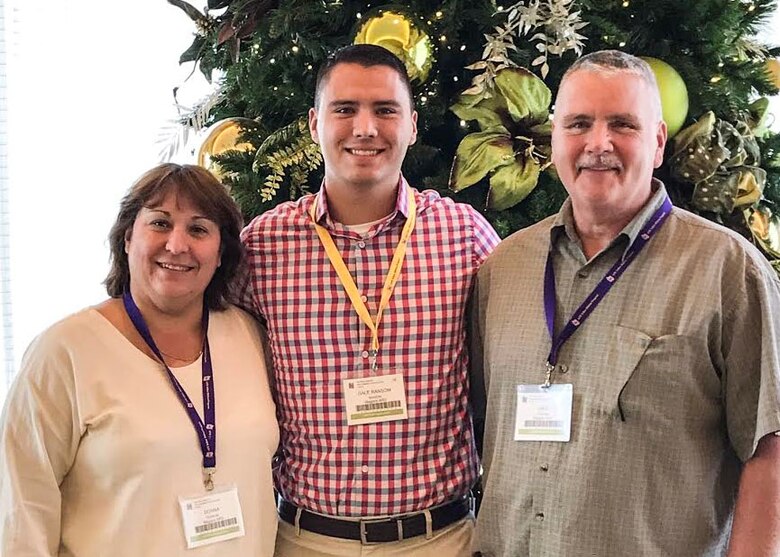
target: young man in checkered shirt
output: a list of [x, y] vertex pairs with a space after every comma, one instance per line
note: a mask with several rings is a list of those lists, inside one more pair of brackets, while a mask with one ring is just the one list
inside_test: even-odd
[[281, 432], [281, 456], [276, 475], [281, 520], [275, 555], [297, 557], [361, 555], [369, 544], [373, 555], [470, 556], [473, 521], [468, 494], [479, 473], [468, 400], [469, 390], [464, 311], [475, 272], [500, 239], [474, 208], [410, 186], [400, 173], [407, 148], [416, 140], [417, 120], [410, 83], [402, 62], [388, 51], [373, 45], [352, 45], [337, 52], [320, 71], [309, 121], [312, 136], [322, 149], [326, 175], [320, 192], [282, 205], [254, 219], [243, 232], [249, 262], [247, 274], [237, 283], [241, 305], [260, 317], [267, 329], [273, 362], [276, 401]]

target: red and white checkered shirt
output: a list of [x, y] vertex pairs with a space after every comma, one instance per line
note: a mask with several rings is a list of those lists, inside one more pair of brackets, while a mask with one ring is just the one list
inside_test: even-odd
[[[272, 355], [283, 458], [277, 473], [277, 487], [285, 499], [308, 510], [331, 515], [350, 516], [396, 515], [434, 507], [467, 493], [477, 476], [478, 464], [468, 406], [468, 382], [464, 314], [468, 294], [477, 269], [500, 240], [489, 224], [473, 207], [440, 197], [436, 191], [414, 191], [418, 215], [399, 280], [379, 328], [381, 346], [377, 365], [403, 372], [409, 419], [367, 425], [347, 426], [341, 379], [369, 370], [370, 329], [359, 319], [315, 231], [308, 212], [314, 195], [288, 202], [254, 219], [241, 234], [248, 254], [248, 273], [237, 282], [239, 303], [266, 321]], [[401, 179], [395, 211], [362, 236], [331, 220], [324, 188], [318, 193], [317, 221], [329, 230], [372, 316], [376, 313], [383, 284], [406, 219], [409, 200], [405, 181]]]

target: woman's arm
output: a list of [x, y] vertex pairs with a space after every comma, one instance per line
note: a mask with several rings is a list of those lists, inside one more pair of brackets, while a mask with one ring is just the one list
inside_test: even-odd
[[0, 555], [19, 557], [57, 556], [60, 546], [61, 500], [60, 484], [73, 463], [80, 438], [77, 402], [74, 379], [68, 351], [58, 346], [44, 333], [30, 347], [25, 355], [18, 375], [8, 395], [0, 421]]

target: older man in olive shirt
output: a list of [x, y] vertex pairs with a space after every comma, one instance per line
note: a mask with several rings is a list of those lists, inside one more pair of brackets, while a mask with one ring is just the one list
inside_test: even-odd
[[755, 248], [737, 234], [670, 205], [663, 185], [651, 176], [662, 160], [666, 137], [654, 76], [645, 62], [624, 53], [604, 51], [581, 58], [565, 75], [557, 98], [553, 134], [553, 160], [570, 196], [558, 214], [512, 236], [499, 246], [478, 274], [473, 313], [475, 348], [472, 392], [477, 424], [484, 421], [484, 498], [477, 522], [476, 549], [486, 557], [546, 556], [550, 557], [780, 555], [780, 440], [773, 434], [780, 429], [780, 287], [776, 274]]

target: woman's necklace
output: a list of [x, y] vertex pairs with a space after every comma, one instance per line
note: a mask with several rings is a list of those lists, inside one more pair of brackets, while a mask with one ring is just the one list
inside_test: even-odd
[[175, 355], [169, 353], [164, 351], [158, 347], [158, 349], [162, 355], [175, 360], [183, 362], [193, 362], [199, 358], [202, 354], [202, 349], [198, 351], [198, 353], [193, 357], [182, 357]]

